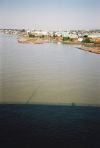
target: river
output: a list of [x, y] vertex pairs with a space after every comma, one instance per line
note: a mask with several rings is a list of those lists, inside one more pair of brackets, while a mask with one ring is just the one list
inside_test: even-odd
[[34, 45], [30, 44], [22, 44], [18, 43], [15, 36], [7, 35], [0, 35], [0, 103], [8, 103], [41, 104], [73, 104], [71, 103], [86, 105], [100, 105], [100, 55], [95, 54], [80, 50], [72, 45], [60, 44], [53, 43], [39, 44]]

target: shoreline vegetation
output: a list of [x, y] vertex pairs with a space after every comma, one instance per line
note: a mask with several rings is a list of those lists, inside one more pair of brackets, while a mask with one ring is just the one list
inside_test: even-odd
[[87, 37], [86, 40], [85, 38], [86, 42], [79, 42], [78, 40], [74, 39], [67, 38], [57, 37], [50, 37], [46, 36], [36, 37], [31, 37], [33, 36], [30, 37], [26, 35], [23, 36], [22, 34], [20, 37], [19, 35], [17, 39], [18, 43], [29, 44], [37, 44], [52, 43], [65, 44], [76, 45], [75, 47], [82, 50], [98, 54], [100, 54], [100, 44], [92, 42], [90, 42], [90, 39], [87, 43]]

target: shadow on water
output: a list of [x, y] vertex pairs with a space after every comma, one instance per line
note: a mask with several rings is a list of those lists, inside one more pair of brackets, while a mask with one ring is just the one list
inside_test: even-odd
[[31, 100], [35, 95], [40, 87], [39, 85], [32, 93], [31, 95], [27, 100], [25, 104], [29, 104]]
[[20, 146], [27, 147], [31, 147], [38, 148], [42, 147], [44, 148], [59, 147], [63, 148], [64, 147], [69, 148], [67, 147], [74, 148], [72, 147], [88, 148], [93, 147], [95, 148], [100, 147], [100, 107], [92, 106], [76, 106], [73, 102], [72, 105], [54, 105], [24, 104], [8, 104], [10, 105], [5, 104], [1, 104], [0, 107], [0, 145], [2, 145], [2, 147], [7, 146], [11, 146], [16, 147]]

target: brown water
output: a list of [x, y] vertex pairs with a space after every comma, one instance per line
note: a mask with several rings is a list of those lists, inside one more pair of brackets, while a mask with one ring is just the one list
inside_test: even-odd
[[17, 43], [17, 41], [15, 37], [7, 35], [0, 35], [0, 103], [22, 103], [57, 104], [71, 104], [69, 103], [100, 105], [100, 55], [95, 54], [83, 51], [78, 49], [71, 45], [66, 45], [60, 44], [60, 45], [52, 43], [46, 44], [39, 44], [35, 45], [29, 44], [21, 44]]

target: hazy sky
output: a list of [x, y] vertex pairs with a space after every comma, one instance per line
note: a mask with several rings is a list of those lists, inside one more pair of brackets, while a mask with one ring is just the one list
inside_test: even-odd
[[0, 0], [0, 28], [14, 28], [39, 29], [52, 30], [56, 30], [61, 29], [59, 30], [72, 29], [100, 29], [100, 0]]

